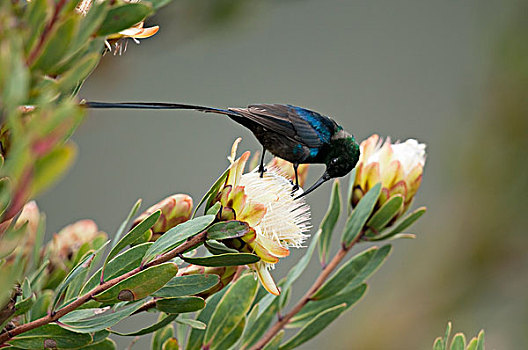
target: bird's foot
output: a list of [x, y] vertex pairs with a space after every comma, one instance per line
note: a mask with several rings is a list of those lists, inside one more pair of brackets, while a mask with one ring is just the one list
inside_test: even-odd
[[258, 169], [258, 171], [260, 174], [260, 178], [263, 178], [264, 173], [268, 170], [263, 166], [261, 164]]
[[297, 192], [299, 190], [299, 186], [300, 185], [297, 184], [293, 185], [292, 190], [292, 195], [294, 195], [296, 191]]

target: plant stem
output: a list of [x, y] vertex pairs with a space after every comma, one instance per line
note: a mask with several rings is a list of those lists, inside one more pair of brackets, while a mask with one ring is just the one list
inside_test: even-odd
[[276, 334], [285, 327], [292, 317], [296, 315], [311, 299], [312, 295], [321, 287], [332, 272], [339, 264], [353, 246], [358, 242], [362, 235], [361, 234], [347, 246], [343, 245], [330, 262], [326, 265], [310, 288], [294, 307], [288, 313], [278, 320], [250, 350], [260, 350], [270, 341], [271, 341]]
[[189, 249], [205, 241], [206, 239], [206, 231], [204, 231], [190, 238], [185, 242], [171, 251], [167, 252], [141, 267], [138, 267], [122, 275], [107, 281], [99, 285], [87, 293], [79, 297], [71, 303], [63, 307], [55, 312], [34, 321], [18, 326], [7, 332], [0, 334], [0, 346], [14, 337], [25, 332], [56, 321], [60, 318], [92, 299], [96, 295], [108, 289], [122, 281], [140, 272], [144, 269], [148, 267], [161, 264], [170, 260]]

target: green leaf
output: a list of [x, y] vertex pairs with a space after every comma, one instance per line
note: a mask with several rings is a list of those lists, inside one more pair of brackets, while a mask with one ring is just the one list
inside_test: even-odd
[[[249, 333], [254, 326], [259, 314], [259, 306], [257, 302], [257, 296], [256, 295], [253, 306], [250, 311], [246, 318], [246, 324], [243, 332], [241, 336], [233, 347], [237, 349], [239, 349], [244, 348], [241, 343], [246, 339], [248, 338], [249, 334]], [[258, 296], [258, 292], [257, 290], [257, 294]]]
[[[109, 260], [115, 256], [123, 249], [127, 246], [133, 243], [155, 224], [159, 218], [161, 214], [161, 210], [157, 210], [142, 221], [131, 230], [116, 243], [111, 250], [104, 262], [103, 267], [104, 272], [105, 267]], [[153, 247], [150, 245], [149, 249]], [[131, 210], [134, 211], [135, 207]]]
[[179, 344], [176, 338], [172, 337], [165, 340], [162, 346], [162, 350], [179, 350]]
[[27, 38], [24, 41], [24, 49], [27, 55], [33, 47], [42, 30], [46, 24], [46, 17], [51, 16], [52, 8], [48, 4], [46, 0], [35, 0], [27, 3], [24, 15], [24, 22], [27, 24], [28, 34]]
[[[304, 253], [302, 257], [288, 273], [284, 283], [281, 287], [283, 291], [279, 297], [281, 300], [281, 304], [283, 303], [286, 293], [297, 279], [298, 279], [305, 269], [310, 261], [316, 246], [319, 241], [321, 231], [318, 231], [312, 238], [309, 246]], [[267, 298], [272, 298], [271, 293]], [[261, 302], [261, 307], [263, 305]]]
[[159, 321], [152, 325], [134, 332], [128, 333], [123, 333], [112, 330], [109, 331], [112, 333], [121, 336], [139, 336], [151, 333], [156, 331], [159, 329], [164, 327], [169, 324], [177, 318], [179, 316], [176, 314], [168, 314], [168, 315]]
[[349, 281], [347, 287], [346, 285], [345, 291], [353, 289], [362, 283], [376, 271], [386, 260], [392, 249], [392, 245], [386, 245], [378, 249], [377, 249], [372, 257], [364, 267]]
[[177, 276], [168, 282], [164, 287], [153, 294], [153, 296], [160, 297], [168, 297], [189, 296], [198, 294], [209, 289], [214, 286], [219, 282], [220, 278], [218, 275], [210, 274], [200, 274], [196, 275]]
[[113, 350], [117, 349], [115, 342], [111, 339], [106, 339], [102, 341], [97, 343], [91, 344], [82, 348], [84, 350]]
[[193, 236], [203, 231], [215, 220], [215, 216], [211, 215], [207, 215], [184, 222], [178, 225], [166, 232], [158, 239], [154, 243], [145, 254], [143, 261], [147, 262], [159, 255], [169, 251], [175, 248], [182, 243], [188, 238]]
[[[109, 280], [122, 275], [125, 273], [130, 271], [135, 268], [139, 267], [143, 256], [152, 243], [148, 242], [133, 247], [121, 253], [107, 263], [105, 271], [106, 279]], [[84, 294], [99, 285], [101, 277], [102, 267], [94, 274], [93, 274], [83, 287], [81, 293]]]
[[466, 339], [464, 334], [462, 333], [457, 333], [453, 338], [451, 345], [450, 350], [465, 350], [466, 343]]
[[367, 284], [362, 284], [354, 289], [336, 295], [331, 298], [320, 300], [309, 301], [290, 321], [287, 326], [287, 328], [296, 328], [304, 326], [308, 322], [316, 315], [326, 310], [339, 305], [345, 304], [347, 309], [360, 300], [365, 293], [367, 288]]
[[355, 180], [356, 172], [356, 168], [354, 168], [351, 172], [348, 177], [347, 199], [346, 205], [348, 214], [350, 214], [350, 211], [352, 206], [353, 188]]
[[29, 279], [26, 277], [24, 280], [22, 287], [22, 300], [18, 301], [15, 305], [15, 312], [13, 316], [16, 316], [24, 314], [30, 310], [36, 300], [36, 298], [31, 289], [31, 285]]
[[272, 339], [263, 349], [264, 350], [278, 350], [280, 346], [280, 342], [281, 343], [284, 336], [284, 330], [281, 330], [280, 332], [275, 335]]
[[[65, 325], [63, 327], [78, 333], [90, 333], [99, 331], [115, 325], [122, 320], [126, 318], [142, 307], [143, 303], [139, 301], [137, 302], [131, 303], [119, 308], [114, 311], [101, 314], [99, 313], [105, 309], [82, 309], [73, 311], [59, 319], [60, 322]], [[92, 311], [92, 316], [89, 316], [87, 311]], [[80, 315], [84, 317], [81, 318], [77, 317]]]
[[395, 224], [393, 229], [387, 233], [378, 237], [369, 240], [378, 241], [388, 239], [393, 237], [406, 229], [410, 226], [422, 216], [426, 211], [426, 207], [420, 207]]
[[192, 216], [194, 218], [197, 212], [197, 211], [204, 202], [206, 202], [206, 209], [210, 209], [215, 196], [218, 192], [220, 188], [225, 182], [229, 174], [229, 172], [230, 168], [227, 168], [224, 172], [215, 182], [208, 191], [202, 198], [196, 207]]
[[[225, 288], [208, 298], [205, 308], [198, 313], [196, 320], [205, 324], [209, 324], [211, 317], [217, 306], [219, 302], [226, 292], [228, 288]], [[197, 350], [201, 349], [202, 344], [205, 333], [205, 330], [196, 329], [192, 329], [190, 333], [186, 348], [186, 350]]]
[[56, 289], [55, 296], [53, 301], [51, 310], [54, 310], [62, 295], [72, 280], [74, 280], [78, 275], [87, 270], [92, 262], [95, 255], [93, 252], [84, 258], [76, 267], [74, 267], [66, 277], [59, 285]]
[[447, 346], [451, 332], [452, 328], [452, 326], [451, 322], [448, 322], [444, 336], [443, 340], [443, 344], [444, 342], [446, 349], [447, 347]]
[[38, 57], [31, 67], [34, 71], [39, 70], [47, 74], [51, 74], [53, 73], [52, 69], [60, 62], [67, 52], [77, 31], [79, 21], [80, 17], [76, 15], [72, 15], [66, 19], [52, 30], [48, 40], [41, 51]]
[[145, 3], [129, 3], [118, 6], [112, 8], [108, 11], [102, 24], [97, 32], [97, 36], [106, 36], [111, 34], [115, 34], [121, 31], [129, 28], [145, 19], [152, 11], [151, 6]]
[[152, 339], [151, 349], [154, 350], [163, 350], [163, 344], [174, 335], [174, 331], [173, 326], [170, 324], [164, 327], [165, 328], [160, 329], [153, 334]]
[[68, 143], [59, 147], [58, 147], [46, 155], [35, 162], [35, 167], [33, 177], [33, 181], [31, 185], [31, 192], [33, 197], [36, 196], [49, 187], [63, 175], [63, 174], [72, 164], [77, 152], [76, 148], [73, 143]]
[[372, 258], [378, 249], [376, 247], [372, 247], [356, 255], [338, 269], [338, 271], [333, 274], [333, 276], [324, 283], [311, 298], [313, 300], [321, 300], [330, 297], [332, 297], [340, 291], [352, 281], [362, 270]]
[[175, 320], [177, 323], [188, 326], [194, 329], [202, 330], [206, 329], [206, 324], [197, 320], [186, 318], [179, 318]]
[[196, 265], [213, 267], [232, 266], [245, 265], [254, 263], [258, 262], [261, 258], [256, 255], [248, 253], [227, 253], [223, 254], [204, 257], [192, 258], [184, 257], [182, 258], [185, 262]]
[[214, 215], [216, 216], [219, 212], [221, 210], [222, 206], [220, 202], [216, 202], [215, 204], [206, 211], [206, 215]]
[[244, 335], [242, 342], [242, 348], [249, 348], [257, 342], [264, 334], [273, 320], [277, 313], [279, 308], [279, 298], [275, 298], [273, 302], [264, 310], [261, 313], [256, 320], [247, 331]]
[[375, 232], [381, 232], [390, 221], [397, 215], [401, 208], [403, 204], [403, 196], [399, 195], [394, 195], [382, 205], [380, 209], [375, 212], [367, 223], [367, 226]]
[[11, 345], [23, 349], [42, 349], [46, 348], [69, 349], [83, 347], [91, 343], [92, 337], [88, 334], [77, 334], [71, 331], [62, 328], [55, 324], [48, 324], [28, 331], [15, 337], [7, 343]]
[[185, 297], [179, 297], [165, 298], [156, 300], [156, 309], [168, 313], [174, 314], [181, 313], [185, 313], [197, 311], [202, 309], [205, 307], [205, 303], [204, 299], [199, 297], [193, 296], [189, 296]]
[[148, 0], [152, 5], [154, 9], [155, 10], [156, 10], [164, 6], [165, 6], [171, 2], [173, 0]]
[[98, 53], [93, 53], [86, 56], [74, 65], [75, 66], [62, 75], [57, 82], [57, 87], [61, 92], [67, 93], [73, 90], [78, 84], [86, 79], [90, 73], [94, 70], [102, 56]]
[[357, 240], [363, 229], [376, 203], [381, 192], [381, 183], [378, 183], [366, 193], [364, 197], [359, 201], [356, 207], [352, 212], [345, 225], [342, 241], [346, 246], [350, 245], [353, 241]]
[[248, 274], [241, 277], [235, 282], [230, 285], [227, 291], [222, 298], [212, 316], [204, 337], [204, 343], [209, 345], [216, 344], [222, 341], [239, 323], [249, 310], [256, 293], [258, 284], [252, 275]]
[[114, 238], [112, 241], [112, 247], [115, 247], [118, 242], [120, 241], [121, 237], [125, 231], [131, 219], [135, 216], [141, 205], [142, 201], [141, 199], [138, 199], [135, 203], [134, 205], [129, 212], [129, 213], [126, 218], [120, 225], [114, 236]]
[[484, 338], [485, 334], [484, 330], [481, 330], [478, 335], [478, 340], [476, 348], [478, 350], [484, 350]]
[[44, 290], [37, 297], [31, 309], [29, 320], [30, 322], [42, 317], [46, 315], [53, 299], [53, 290]]
[[223, 338], [219, 343], [212, 343], [210, 349], [213, 350], [217, 350], [215, 349], [221, 350], [228, 349], [235, 344], [242, 334], [244, 330], [246, 323], [246, 317], [244, 316], [236, 326], [231, 331], [228, 335]]
[[433, 349], [434, 350], [446, 350], [445, 347], [445, 345], [442, 339], [443, 338], [437, 337], [434, 342]]
[[108, 304], [123, 301], [133, 301], [143, 299], [161, 288], [176, 275], [178, 269], [177, 265], [171, 262], [161, 264], [150, 267], [136, 274], [131, 276], [115, 285], [103, 292], [92, 297], [97, 301]]
[[328, 209], [320, 225], [319, 230], [321, 231], [319, 239], [319, 252], [320, 260], [323, 265], [327, 263], [330, 247], [331, 239], [334, 229], [339, 217], [341, 209], [340, 186], [340, 182], [336, 179], [333, 186]]
[[476, 350], [478, 341], [476, 337], [473, 337], [468, 344], [466, 350]]
[[249, 232], [250, 226], [245, 222], [233, 220], [231, 221], [225, 221], [216, 223], [210, 226], [207, 230], [207, 239], [212, 240], [220, 240], [234, 238], [238, 238], [243, 236]]
[[74, 52], [78, 50], [82, 45], [86, 43], [95, 32], [104, 20], [109, 9], [108, 2], [100, 2], [94, 1], [86, 15], [82, 18], [78, 32], [70, 52]]
[[297, 347], [316, 336], [319, 333], [338, 317], [346, 308], [346, 304], [341, 304], [326, 310], [315, 317], [300, 330], [296, 335], [291, 338], [284, 344], [278, 349], [282, 350], [286, 350], [293, 349]]
[[214, 255], [218, 255], [228, 253], [238, 253], [238, 251], [234, 249], [230, 248], [229, 248], [223, 244], [214, 240], [211, 240], [204, 242], [204, 245], [207, 250]]

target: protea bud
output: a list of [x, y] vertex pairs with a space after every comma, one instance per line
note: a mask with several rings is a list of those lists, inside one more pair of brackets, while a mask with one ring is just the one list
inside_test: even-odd
[[374, 134], [360, 144], [361, 154], [360, 159], [356, 168], [356, 174], [354, 182], [352, 198], [352, 206], [354, 207], [369, 189], [379, 182], [382, 184], [382, 191], [377, 203], [376, 207], [380, 207], [388, 201], [393, 196], [400, 195], [403, 199], [401, 208], [398, 214], [394, 219], [402, 215], [407, 209], [411, 203], [421, 183], [424, 165], [426, 159], [425, 144], [421, 143], [414, 139], [409, 139], [402, 143], [391, 143], [390, 138], [386, 139], [385, 144], [378, 135]]
[[85, 244], [91, 248], [97, 249], [99, 247], [93, 245], [98, 243], [100, 241], [105, 241], [107, 237], [106, 233], [99, 231], [95, 222], [91, 220], [85, 219], [76, 222], [65, 227], [56, 234], [55, 233], [52, 240], [47, 247], [47, 253], [49, 254], [50, 264], [50, 271], [56, 268], [65, 269], [70, 269], [73, 261], [79, 249]]
[[207, 290], [197, 295], [205, 299], [212, 295], [221, 290], [231, 282], [235, 276], [238, 266], [211, 267], [206, 267], [194, 265], [190, 265], [186, 267], [179, 270], [177, 276], [195, 275], [199, 274], [203, 275], [210, 274], [218, 275], [220, 278], [219, 282], [215, 285]]
[[155, 204], [149, 208], [144, 212], [133, 222], [133, 226], [135, 226], [147, 217], [156, 211], [161, 209], [161, 216], [151, 229], [152, 234], [151, 241], [155, 241], [161, 235], [170, 229], [183, 222], [188, 221], [192, 213], [193, 205], [193, 200], [189, 195], [183, 194], [174, 194]]

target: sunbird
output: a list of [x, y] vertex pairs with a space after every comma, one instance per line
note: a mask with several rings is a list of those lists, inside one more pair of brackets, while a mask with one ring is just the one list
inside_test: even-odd
[[296, 180], [293, 193], [299, 188], [297, 169], [300, 164], [326, 164], [326, 169], [322, 176], [308, 189], [296, 198], [298, 198], [310, 193], [330, 179], [345, 176], [354, 168], [360, 156], [360, 149], [354, 137], [346, 131], [332, 119], [317, 112], [297, 106], [278, 104], [256, 104], [250, 105], [246, 108], [233, 108], [221, 109], [194, 105], [171, 103], [129, 102], [116, 103], [96, 102], [84, 102], [85, 106], [90, 108], [149, 109], [162, 109], [194, 110], [209, 113], [215, 113], [225, 115], [250, 130], [261, 144], [263, 149], [258, 170], [262, 178], [266, 170], [264, 166], [264, 157], [266, 151], [293, 164]]

